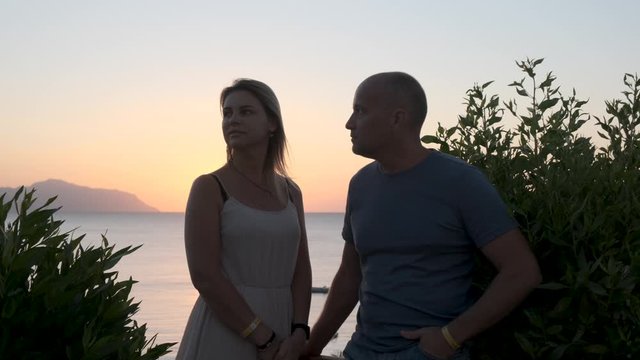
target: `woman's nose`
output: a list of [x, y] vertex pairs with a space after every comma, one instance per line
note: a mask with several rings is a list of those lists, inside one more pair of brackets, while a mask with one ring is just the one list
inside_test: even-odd
[[228, 122], [231, 123], [237, 123], [239, 122], [239, 118], [236, 113], [233, 113], [228, 116]]

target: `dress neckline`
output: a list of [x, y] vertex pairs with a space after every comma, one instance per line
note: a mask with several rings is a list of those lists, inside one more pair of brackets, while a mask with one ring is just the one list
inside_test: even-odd
[[289, 209], [291, 204], [292, 204], [291, 200], [287, 197], [287, 203], [283, 208], [271, 210], [266, 209], [262, 209], [247, 205], [233, 196], [229, 195], [227, 200], [223, 206], [223, 209], [229, 201], [233, 201], [243, 207], [260, 212], [267, 213], [281, 213]]

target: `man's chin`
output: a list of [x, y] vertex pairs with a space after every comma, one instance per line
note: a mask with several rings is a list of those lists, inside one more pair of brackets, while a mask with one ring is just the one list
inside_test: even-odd
[[359, 148], [354, 145], [353, 147], [352, 145], [352, 152], [356, 155], [371, 159], [374, 159], [372, 155], [372, 154], [366, 152]]

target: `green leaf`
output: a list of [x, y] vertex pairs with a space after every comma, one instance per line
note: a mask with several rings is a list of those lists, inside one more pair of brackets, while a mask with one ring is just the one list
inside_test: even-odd
[[490, 101], [487, 107], [492, 109], [497, 107], [499, 104], [499, 97], [497, 96], [493, 96]]
[[561, 359], [563, 356], [565, 352], [570, 345], [571, 344], [565, 344], [563, 345], [557, 346], [552, 352], [550, 356], [550, 358], [554, 360]]
[[551, 290], [558, 290], [567, 288], [567, 286], [566, 285], [554, 282], [551, 282], [547, 283], [541, 284], [537, 286], [538, 289]]
[[485, 83], [480, 87], [483, 89], [487, 88], [488, 86], [494, 82], [495, 81], [490, 81]]
[[546, 79], [539, 85], [539, 89], [542, 89], [550, 87], [555, 79], [557, 78], [553, 77], [551, 73], [549, 73]]
[[572, 298], [570, 296], [566, 296], [559, 300], [550, 313], [551, 316], [556, 317], [556, 316], [560, 316], [568, 309], [572, 302]]
[[547, 328], [547, 334], [550, 335], [555, 335], [561, 332], [562, 332], [563, 327], [560, 325], [554, 325]]
[[633, 291], [636, 285], [636, 278], [630, 276], [630, 277], [625, 278], [618, 284], [618, 288], [626, 291], [629, 292]]
[[591, 345], [586, 345], [584, 348], [585, 352], [595, 354], [603, 354], [607, 353], [609, 349], [605, 346], [600, 344], [589, 344]]
[[599, 284], [594, 282], [589, 282], [588, 284], [588, 288], [590, 289], [592, 293], [597, 294], [595, 295], [605, 296], [607, 295], [607, 291]]
[[527, 354], [533, 358], [536, 354], [534, 346], [531, 343], [527, 338], [526, 336], [519, 333], [515, 333], [514, 335], [519, 345]]
[[458, 129], [457, 127], [453, 127], [449, 129], [446, 132], [446, 134], [447, 138], [451, 137]]
[[548, 99], [541, 102], [538, 106], [541, 112], [543, 112], [549, 108], [553, 107], [554, 106], [558, 103], [559, 99], [560, 98], [551, 98], [553, 99]]
[[544, 327], [544, 323], [541, 316], [536, 312], [532, 310], [528, 311], [525, 311], [525, 314], [529, 320], [530, 323], [534, 326], [538, 328], [543, 329]]
[[428, 144], [428, 143], [432, 143], [441, 144], [442, 142], [440, 139], [435, 136], [431, 135], [424, 135], [421, 139], [421, 141]]
[[525, 67], [524, 70], [528, 75], [531, 79], [535, 78], [536, 74], [533, 70], [533, 68], [531, 67]]
[[520, 95], [523, 96], [528, 97], [529, 95], [526, 90], [522, 88], [518, 88], [517, 90], [516, 88], [516, 92]]
[[575, 105], [574, 106], [575, 108], [579, 108], [586, 104], [587, 102], [588, 104], [588, 100], [584, 101], [577, 101]]
[[487, 120], [487, 125], [491, 126], [492, 125], [501, 121], [502, 119], [502, 117], [500, 116], [494, 116]]

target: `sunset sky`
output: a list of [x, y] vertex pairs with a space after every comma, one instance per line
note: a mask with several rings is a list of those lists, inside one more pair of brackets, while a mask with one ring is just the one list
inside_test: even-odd
[[337, 1], [164, 1], [160, 0], [62, 1], [0, 0], [0, 186], [20, 186], [52, 178], [87, 186], [128, 191], [161, 211], [183, 211], [193, 178], [222, 166], [225, 160], [225, 146], [220, 130], [221, 117], [218, 105], [219, 91], [240, 76], [258, 79], [269, 84], [280, 98], [290, 149], [289, 173], [303, 189], [307, 211], [343, 211], [349, 177], [369, 160], [353, 156], [348, 132], [344, 129], [355, 88], [364, 78], [376, 72], [396, 70], [408, 72], [420, 81], [428, 94], [429, 112], [423, 134], [432, 133], [439, 122], [451, 127], [462, 112], [465, 91], [476, 82], [496, 81], [490, 89], [506, 100], [516, 94], [506, 85], [523, 77], [515, 65], [515, 60], [545, 57], [541, 72], [553, 71], [566, 94], [574, 87], [581, 99], [591, 99], [586, 110], [594, 115], [604, 115], [604, 100], [621, 97], [623, 74], [640, 72], [640, 29], [638, 25], [639, 1]]

